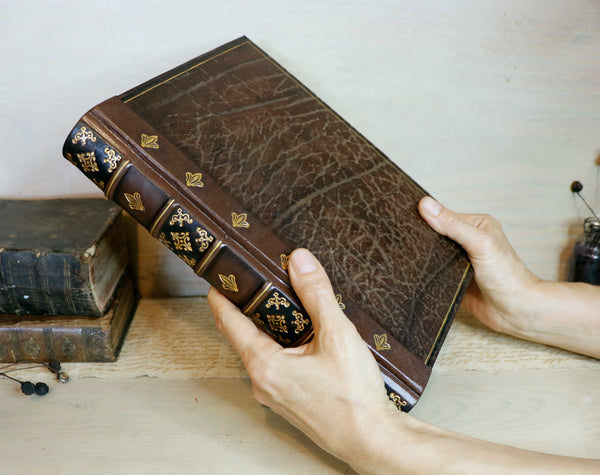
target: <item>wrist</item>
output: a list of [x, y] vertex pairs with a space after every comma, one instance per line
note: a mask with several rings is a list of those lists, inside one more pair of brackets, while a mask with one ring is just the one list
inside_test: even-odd
[[531, 339], [532, 335], [540, 331], [540, 318], [544, 311], [543, 308], [548, 298], [550, 298], [547, 282], [543, 280], [531, 273], [527, 277], [521, 280], [518, 288], [513, 290], [515, 297], [513, 300], [516, 304], [515, 308], [508, 309], [509, 318], [506, 318], [507, 325], [502, 331], [517, 337]]
[[332, 454], [349, 464], [358, 474], [372, 474], [381, 473], [378, 468], [385, 460], [389, 454], [388, 450], [397, 451], [398, 444], [397, 440], [407, 414], [397, 410], [393, 404], [389, 402], [376, 408], [368, 408], [364, 407], [360, 410], [356, 410], [345, 419], [343, 434], [330, 444], [326, 446]]

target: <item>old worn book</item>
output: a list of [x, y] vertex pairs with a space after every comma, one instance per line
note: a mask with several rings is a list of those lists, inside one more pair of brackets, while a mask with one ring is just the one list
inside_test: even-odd
[[100, 317], [104, 314], [114, 294], [115, 289], [129, 262], [121, 207], [100, 198], [89, 199], [9, 200], [0, 200], [0, 220], [3, 224], [0, 228], [0, 313], [22, 315], [83, 315]]
[[239, 38], [98, 105], [83, 116], [66, 140], [62, 154], [152, 234], [239, 307], [254, 322], [284, 346], [302, 345], [314, 335], [310, 320], [291, 287], [286, 268], [289, 254], [299, 246], [310, 248], [324, 265], [334, 285], [339, 304], [356, 326], [378, 362], [391, 398], [405, 411], [413, 406], [422, 392], [470, 277], [470, 265], [459, 245], [433, 232], [418, 216], [417, 203], [427, 193], [387, 157], [316, 96], [247, 38]]
[[45, 362], [53, 360], [64, 362], [108, 362], [116, 360], [138, 303], [139, 298], [131, 278], [125, 274], [116, 290], [110, 305], [103, 315], [99, 317], [84, 315], [79, 316], [33, 315], [0, 315], [0, 362], [28, 361]]

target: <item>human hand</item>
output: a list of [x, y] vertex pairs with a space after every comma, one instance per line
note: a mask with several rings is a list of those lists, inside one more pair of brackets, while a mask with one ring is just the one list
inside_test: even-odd
[[460, 214], [448, 209], [429, 197], [424, 197], [419, 204], [419, 210], [424, 220], [437, 232], [454, 240], [465, 249], [471, 261], [474, 271], [474, 280], [464, 296], [463, 304], [474, 316], [493, 329], [518, 336], [522, 335], [525, 329], [532, 326], [531, 320], [536, 318], [532, 307], [535, 303], [536, 294], [535, 290], [541, 280], [529, 271], [511, 246], [498, 221], [491, 216], [479, 214]]
[[385, 433], [377, 428], [384, 426], [383, 421], [391, 415], [403, 417], [388, 399], [381, 374], [373, 357], [353, 325], [340, 309], [325, 271], [309, 251], [299, 248], [291, 254], [289, 269], [291, 282], [305, 309], [311, 317], [314, 329], [314, 337], [309, 343], [295, 348], [283, 348], [269, 336], [260, 330], [230, 302], [214, 288], [209, 289], [208, 301], [218, 327], [239, 354], [251, 378], [253, 394], [257, 401], [271, 408], [309, 436], [319, 445], [356, 468], [376, 464], [373, 458], [384, 446]]

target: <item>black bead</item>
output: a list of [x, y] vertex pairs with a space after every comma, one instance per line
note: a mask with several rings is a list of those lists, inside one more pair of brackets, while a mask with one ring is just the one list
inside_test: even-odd
[[49, 392], [49, 388], [48, 385], [42, 382], [39, 382], [35, 384], [35, 392], [36, 394], [41, 396], [45, 395]]
[[21, 386], [21, 390], [23, 394], [28, 395], [32, 395], [35, 391], [35, 387], [32, 382], [28, 381], [20, 382]]
[[48, 363], [48, 367], [50, 371], [54, 373], [58, 373], [60, 371], [61, 367], [61, 366], [60, 362], [53, 360]]
[[583, 185], [581, 182], [577, 181], [573, 181], [571, 185], [571, 191], [574, 193], [578, 193], [582, 191], [583, 189]]

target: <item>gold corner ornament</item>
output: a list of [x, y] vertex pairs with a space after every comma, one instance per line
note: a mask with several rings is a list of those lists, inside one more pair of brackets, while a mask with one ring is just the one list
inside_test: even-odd
[[204, 187], [204, 183], [202, 181], [202, 173], [193, 173], [188, 171], [185, 176], [186, 184], [187, 187]]
[[130, 209], [144, 212], [145, 208], [142, 201], [141, 196], [139, 192], [136, 192], [132, 194], [126, 193], [123, 194], [126, 199], [130, 208]]
[[391, 347], [387, 340], [387, 334], [377, 335], [379, 334], [374, 334], [374, 339], [376, 350], [380, 351], [389, 350], [391, 349]]
[[231, 213], [232, 223], [233, 227], [240, 228], [248, 228], [250, 227], [250, 223], [248, 223], [247, 218], [247, 214], [245, 213], [238, 214], [234, 212]]
[[289, 263], [290, 255], [282, 254], [280, 255], [281, 265], [282, 269], [287, 270], [289, 266]]
[[142, 147], [146, 148], [159, 149], [158, 138], [158, 136], [154, 135], [141, 134], [141, 141], [140, 143]]
[[222, 288], [227, 291], [236, 292], [236, 294], [239, 290], [237, 284], [235, 275], [231, 274], [232, 275], [227, 276], [220, 274], [218, 276], [222, 284]]

